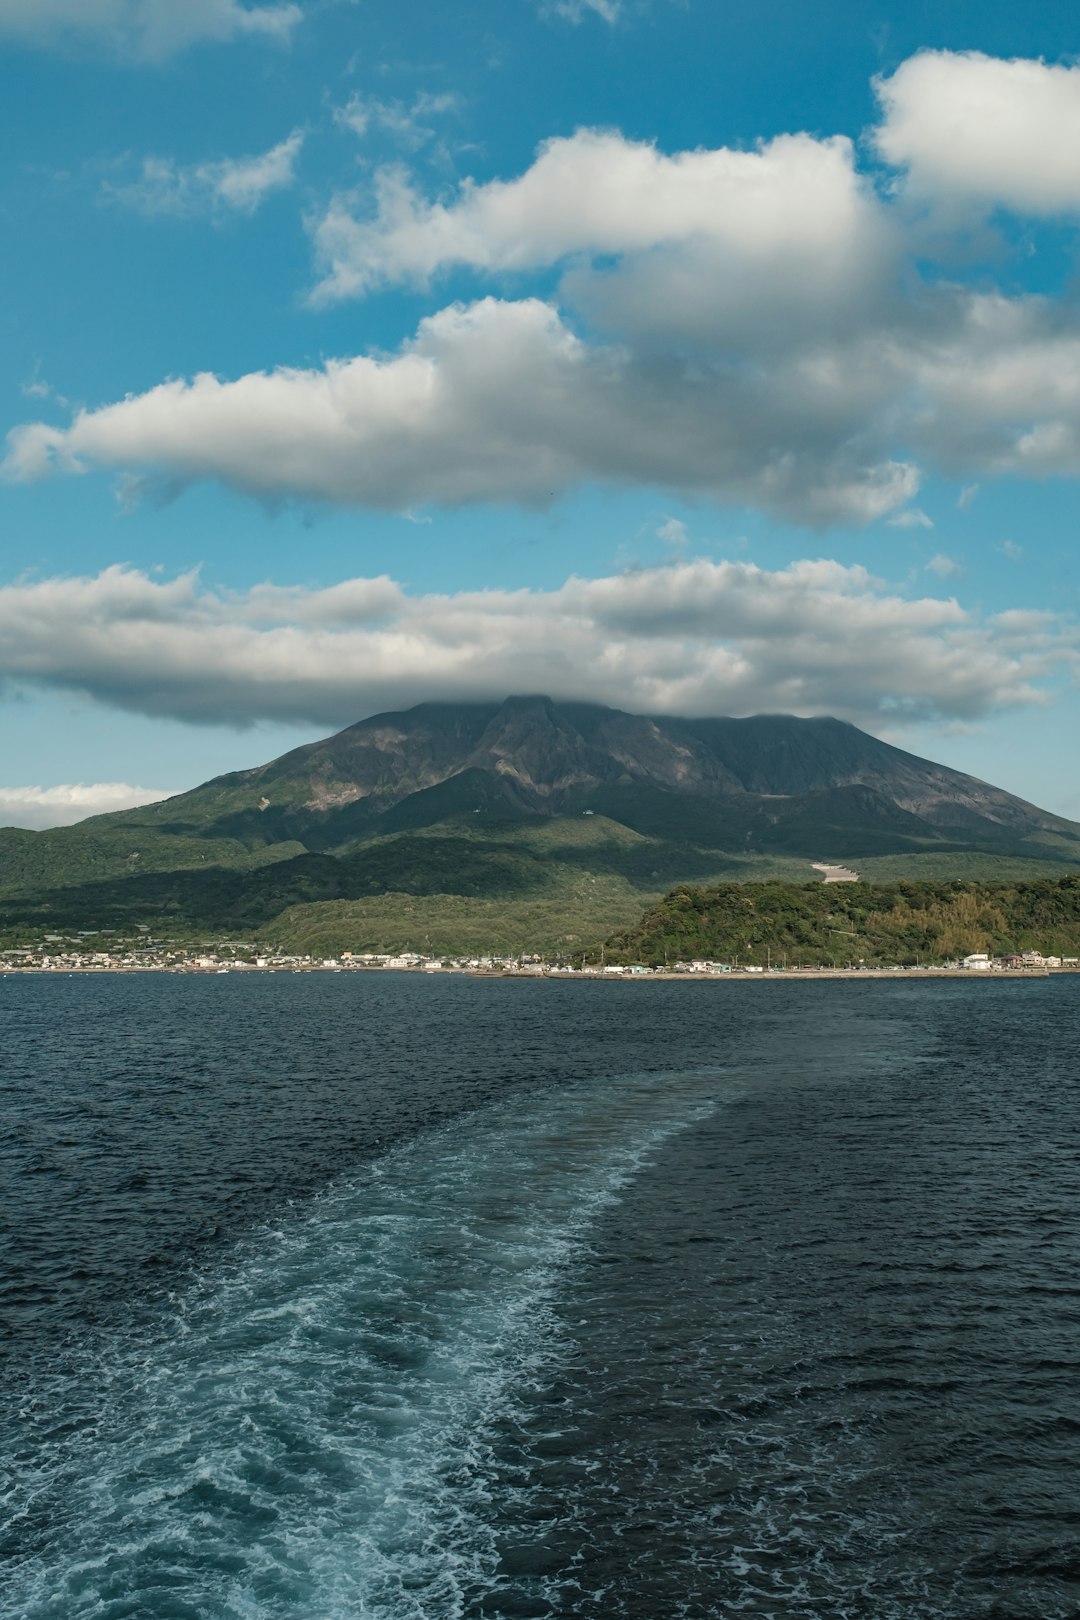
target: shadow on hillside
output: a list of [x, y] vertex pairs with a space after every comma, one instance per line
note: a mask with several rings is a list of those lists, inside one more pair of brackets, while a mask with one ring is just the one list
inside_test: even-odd
[[511, 850], [470, 845], [461, 839], [422, 839], [379, 844], [342, 858], [311, 853], [243, 872], [221, 867], [171, 873], [148, 873], [117, 880], [101, 880], [5, 899], [0, 904], [0, 920], [8, 927], [28, 924], [96, 928], [146, 921], [180, 923], [202, 927], [258, 928], [294, 904], [369, 898], [390, 892], [424, 895], [447, 893], [476, 897], [523, 898], [542, 895], [551, 883], [550, 864]]

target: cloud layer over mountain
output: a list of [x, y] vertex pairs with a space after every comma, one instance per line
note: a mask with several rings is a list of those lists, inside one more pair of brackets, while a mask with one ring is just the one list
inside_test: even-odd
[[94, 577], [23, 582], [0, 588], [0, 677], [16, 686], [73, 690], [127, 711], [204, 723], [307, 722], [333, 728], [381, 710], [407, 706], [437, 694], [449, 700], [490, 700], [514, 692], [543, 691], [558, 699], [588, 699], [639, 712], [687, 714], [834, 714], [875, 730], [926, 719], [972, 720], [991, 711], [1041, 703], [1056, 672], [1080, 673], [1080, 648], [1075, 627], [1048, 614], [1015, 611], [981, 619], [949, 599], [903, 597], [857, 567], [808, 560], [771, 573], [750, 563], [697, 560], [594, 580], [571, 578], [558, 589], [411, 595], [389, 577], [349, 580], [324, 591], [263, 585], [239, 594], [210, 590], [192, 574], [162, 583], [132, 569], [113, 567]]

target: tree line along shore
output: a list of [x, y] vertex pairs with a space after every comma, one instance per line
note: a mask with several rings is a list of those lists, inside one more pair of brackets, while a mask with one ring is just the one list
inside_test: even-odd
[[1006, 968], [1051, 958], [1060, 966], [1080, 957], [1080, 874], [1062, 878], [1010, 883], [960, 881], [831, 884], [725, 883], [704, 887], [680, 885], [647, 910], [638, 925], [618, 932], [602, 947], [605, 963], [639, 963], [651, 968], [680, 961], [707, 961], [754, 967], [871, 968], [956, 964], [979, 958]]
[[779, 882], [679, 885], [630, 924], [604, 938], [566, 932], [559, 940], [538, 940], [520, 927], [505, 926], [496, 904], [485, 914], [481, 937], [449, 926], [439, 930], [420, 917], [413, 941], [386, 940], [360, 929], [336, 929], [327, 942], [282, 938], [281, 933], [177, 934], [171, 919], [136, 924], [135, 932], [93, 928], [9, 937], [0, 941], [0, 970], [149, 969], [200, 972], [237, 968], [278, 970], [383, 968], [499, 972], [537, 971], [616, 975], [621, 969], [659, 974], [878, 971], [912, 968], [1027, 972], [1072, 967], [1080, 957], [1080, 875], [1062, 878], [1006, 883], [964, 881], [824, 884]]

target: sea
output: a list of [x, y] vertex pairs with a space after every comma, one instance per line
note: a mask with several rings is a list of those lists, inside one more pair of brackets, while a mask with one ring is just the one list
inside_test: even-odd
[[759, 1617], [763, 1620], [1074, 1620], [1080, 1613], [1080, 982], [1076, 978], [628, 983], [533, 981], [379, 973], [25, 976], [0, 979], [4, 1361], [0, 1375], [0, 1614], [7, 1620], [470, 1620]]

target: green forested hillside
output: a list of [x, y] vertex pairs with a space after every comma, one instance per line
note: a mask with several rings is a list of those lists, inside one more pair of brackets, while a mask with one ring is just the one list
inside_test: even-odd
[[550, 884], [540, 895], [491, 897], [445, 894], [390, 893], [366, 899], [293, 906], [260, 932], [260, 942], [311, 956], [335, 956], [348, 949], [355, 953], [415, 951], [425, 955], [479, 957], [536, 954], [549, 958], [576, 958], [615, 928], [635, 924], [647, 898], [624, 879], [612, 876], [593, 877], [564, 868], [552, 873]]
[[37, 832], [15, 827], [0, 828], [0, 897], [19, 895], [43, 895], [82, 885], [123, 883], [155, 873], [249, 871], [269, 862], [287, 860], [305, 852], [305, 846], [297, 842], [249, 846], [237, 840], [220, 836], [204, 837], [122, 818], [137, 812], [125, 812], [119, 815], [94, 817], [76, 825]]
[[[0, 930], [124, 927], [142, 922], [177, 934], [221, 930], [251, 934], [280, 919], [274, 935], [285, 943], [309, 936], [350, 949], [355, 941], [344, 927], [342, 905], [356, 904], [356, 921], [379, 919], [375, 937], [365, 921], [362, 948], [398, 948], [403, 935], [442, 930], [450, 898], [483, 903], [486, 919], [507, 913], [495, 930], [521, 937], [522, 904], [557, 907], [561, 929], [590, 944], [632, 919], [674, 883], [684, 880], [803, 875], [807, 864], [797, 860], [733, 856], [642, 835], [599, 816], [500, 822], [470, 816], [465, 820], [374, 838], [338, 853], [315, 853], [281, 845], [230, 855], [229, 863], [165, 870], [114, 871], [105, 865], [103, 877], [50, 884], [46, 877], [23, 876], [0, 894]], [[408, 896], [408, 924], [397, 919]]]
[[680, 960], [703, 959], [744, 964], [835, 965], [863, 962], [871, 966], [947, 960], [983, 950], [992, 955], [1037, 948], [1045, 954], [1080, 955], [1080, 876], [1027, 882], [905, 882], [870, 884], [723, 883], [708, 887], [679, 886], [649, 910], [638, 924], [613, 936], [606, 945], [607, 960], [657, 965]]
[[[675, 884], [738, 886], [768, 879], [786, 880], [794, 889], [813, 875], [807, 858], [781, 852], [735, 853], [684, 838], [649, 835], [600, 814], [503, 820], [471, 813], [456, 820], [375, 836], [333, 852], [313, 852], [295, 843], [246, 848], [238, 842], [189, 838], [108, 821], [64, 830], [67, 841], [28, 832], [0, 838], [0, 937], [19, 938], [46, 929], [128, 928], [140, 923], [178, 938], [224, 932], [263, 938], [293, 949], [328, 954], [343, 950], [393, 950], [422, 945], [441, 952], [580, 950], [633, 923]], [[954, 877], [1014, 884], [1046, 873], [1047, 864], [1016, 857], [963, 851], [871, 856], [858, 862], [864, 878], [926, 877], [908, 888], [947, 888]], [[842, 888], [809, 881], [810, 892], [835, 898]]]

